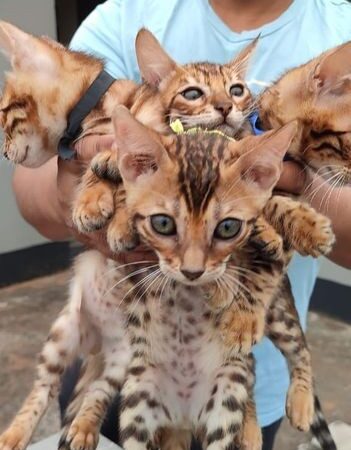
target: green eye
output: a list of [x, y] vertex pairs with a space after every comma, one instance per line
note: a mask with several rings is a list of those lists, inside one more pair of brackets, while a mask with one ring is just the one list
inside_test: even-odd
[[244, 93], [244, 86], [241, 84], [238, 83], [233, 85], [230, 88], [230, 93], [232, 96], [241, 97]]
[[203, 91], [201, 89], [197, 88], [190, 87], [190, 88], [185, 89], [181, 94], [184, 98], [188, 100], [193, 101], [198, 99], [204, 95]]
[[217, 226], [214, 232], [214, 237], [218, 239], [225, 240], [231, 239], [238, 235], [241, 229], [242, 225], [242, 221], [237, 219], [231, 218], [227, 218], [220, 222]]
[[176, 225], [174, 219], [167, 215], [157, 214], [159, 215], [155, 215], [151, 216], [150, 220], [153, 230], [162, 235], [169, 236], [175, 235], [177, 230], [176, 229]]

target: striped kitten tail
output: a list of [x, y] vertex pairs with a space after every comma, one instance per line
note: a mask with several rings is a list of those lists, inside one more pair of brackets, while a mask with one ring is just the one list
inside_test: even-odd
[[322, 450], [338, 450], [334, 440], [332, 436], [328, 425], [324, 415], [322, 409], [320, 402], [317, 396], [315, 394], [314, 399], [314, 417], [313, 422], [311, 426], [311, 432], [318, 442]]

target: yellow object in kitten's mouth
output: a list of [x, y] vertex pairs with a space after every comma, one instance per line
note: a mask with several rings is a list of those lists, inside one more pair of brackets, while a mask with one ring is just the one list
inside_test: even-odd
[[183, 125], [180, 119], [175, 119], [177, 120], [170, 122], [170, 127], [174, 133], [178, 135], [185, 134], [192, 134], [199, 133], [210, 134], [214, 134], [222, 136], [231, 141], [235, 141], [236, 140], [227, 135], [221, 131], [220, 130], [212, 129], [210, 130], [205, 128], [197, 127], [190, 128], [186, 130], [185, 130]]

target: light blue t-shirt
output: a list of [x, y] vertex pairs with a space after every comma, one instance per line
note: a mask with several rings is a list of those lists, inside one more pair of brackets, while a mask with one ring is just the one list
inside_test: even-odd
[[[247, 79], [253, 92], [258, 92], [288, 69], [306, 62], [323, 51], [351, 39], [351, 6], [344, 0], [295, 0], [285, 12], [276, 20], [258, 29], [239, 33], [233, 32], [215, 13], [207, 0], [108, 0], [94, 11], [79, 28], [71, 44], [73, 48], [86, 51], [104, 58], [107, 63], [107, 70], [117, 78], [127, 78], [140, 81], [134, 46], [135, 37], [140, 27], [145, 27], [152, 31], [172, 57], [181, 64], [198, 61], [206, 61], [222, 63], [229, 61], [254, 38], [260, 34], [260, 40]], [[257, 365], [256, 397], [260, 426], [268, 426], [285, 415], [285, 400], [288, 383], [288, 374], [285, 360], [266, 338], [255, 350]], [[289, 274], [297, 307], [304, 327], [310, 298], [318, 272], [318, 262], [312, 259], [295, 256], [289, 269]]]

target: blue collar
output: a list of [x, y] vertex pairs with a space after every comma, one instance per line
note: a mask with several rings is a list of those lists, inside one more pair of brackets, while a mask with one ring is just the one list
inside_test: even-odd
[[[254, 111], [249, 115], [248, 119], [249, 121], [254, 135], [259, 136], [265, 133], [265, 131], [261, 127], [258, 111]], [[287, 154], [284, 157], [283, 161], [293, 161], [295, 162], [294, 158]]]
[[249, 121], [254, 135], [258, 136], [263, 134], [265, 131], [261, 128], [260, 123], [259, 115], [258, 111], [254, 110], [249, 116], [248, 119]]

